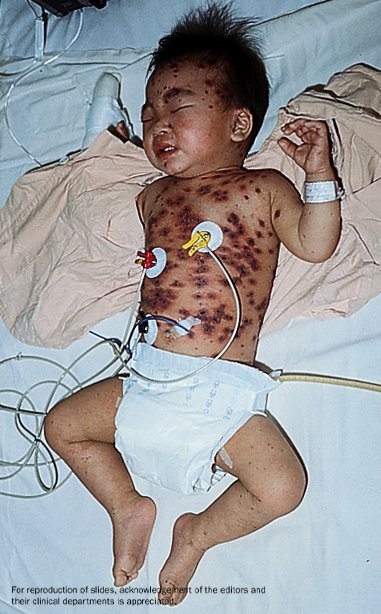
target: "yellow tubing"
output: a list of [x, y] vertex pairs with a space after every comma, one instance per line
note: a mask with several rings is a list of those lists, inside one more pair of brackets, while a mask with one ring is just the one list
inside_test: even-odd
[[381, 392], [381, 384], [379, 383], [340, 377], [309, 373], [291, 372], [287, 373], [280, 372], [279, 376], [276, 372], [272, 377], [279, 382], [301, 382], [316, 383], [340, 386], [356, 388], [376, 392]]

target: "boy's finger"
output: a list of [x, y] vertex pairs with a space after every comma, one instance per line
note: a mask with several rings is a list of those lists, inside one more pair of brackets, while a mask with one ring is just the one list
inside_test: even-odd
[[297, 145], [288, 139], [284, 137], [281, 137], [277, 142], [282, 151], [288, 155], [288, 156], [293, 157], [297, 148]]

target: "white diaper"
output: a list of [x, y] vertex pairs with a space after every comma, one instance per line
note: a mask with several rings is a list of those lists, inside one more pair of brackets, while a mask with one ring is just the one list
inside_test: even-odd
[[[241, 426], [254, 414], [264, 414], [268, 393], [278, 385], [271, 377], [256, 368], [219, 359], [199, 374], [175, 383], [148, 383], [133, 375], [124, 381], [124, 394], [117, 412], [115, 443], [127, 466], [132, 472], [155, 483], [184, 494], [205, 492], [226, 474], [215, 466], [215, 455]], [[147, 344], [140, 343], [130, 366], [151, 379], [170, 380], [185, 375], [202, 366], [211, 359], [185, 356], [156, 349]]]

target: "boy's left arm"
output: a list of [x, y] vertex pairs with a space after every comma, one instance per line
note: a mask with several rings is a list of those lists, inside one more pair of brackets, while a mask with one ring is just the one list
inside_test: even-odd
[[[337, 178], [336, 173], [331, 161], [331, 145], [326, 122], [299, 118], [285, 125], [282, 129], [285, 136], [279, 139], [278, 143], [282, 150], [298, 164], [306, 173], [305, 181], [304, 204], [298, 199], [290, 198], [288, 206], [284, 208], [283, 220], [274, 220], [274, 225], [279, 227], [281, 240], [300, 258], [313, 262], [320, 262], [329, 258], [336, 248], [340, 235], [341, 226], [340, 203], [336, 182]], [[300, 143], [296, 143], [286, 137], [293, 134], [300, 138]]]

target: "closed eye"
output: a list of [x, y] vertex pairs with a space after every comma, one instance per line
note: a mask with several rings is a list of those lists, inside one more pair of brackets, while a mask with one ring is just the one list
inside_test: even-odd
[[185, 105], [181, 105], [171, 110], [172, 115], [173, 114], [186, 109], [191, 108], [195, 105], [191, 104], [187, 104]]
[[152, 121], [154, 117], [154, 115], [152, 107], [150, 104], [145, 103], [142, 107], [141, 110], [140, 119], [142, 123], [146, 123]]

